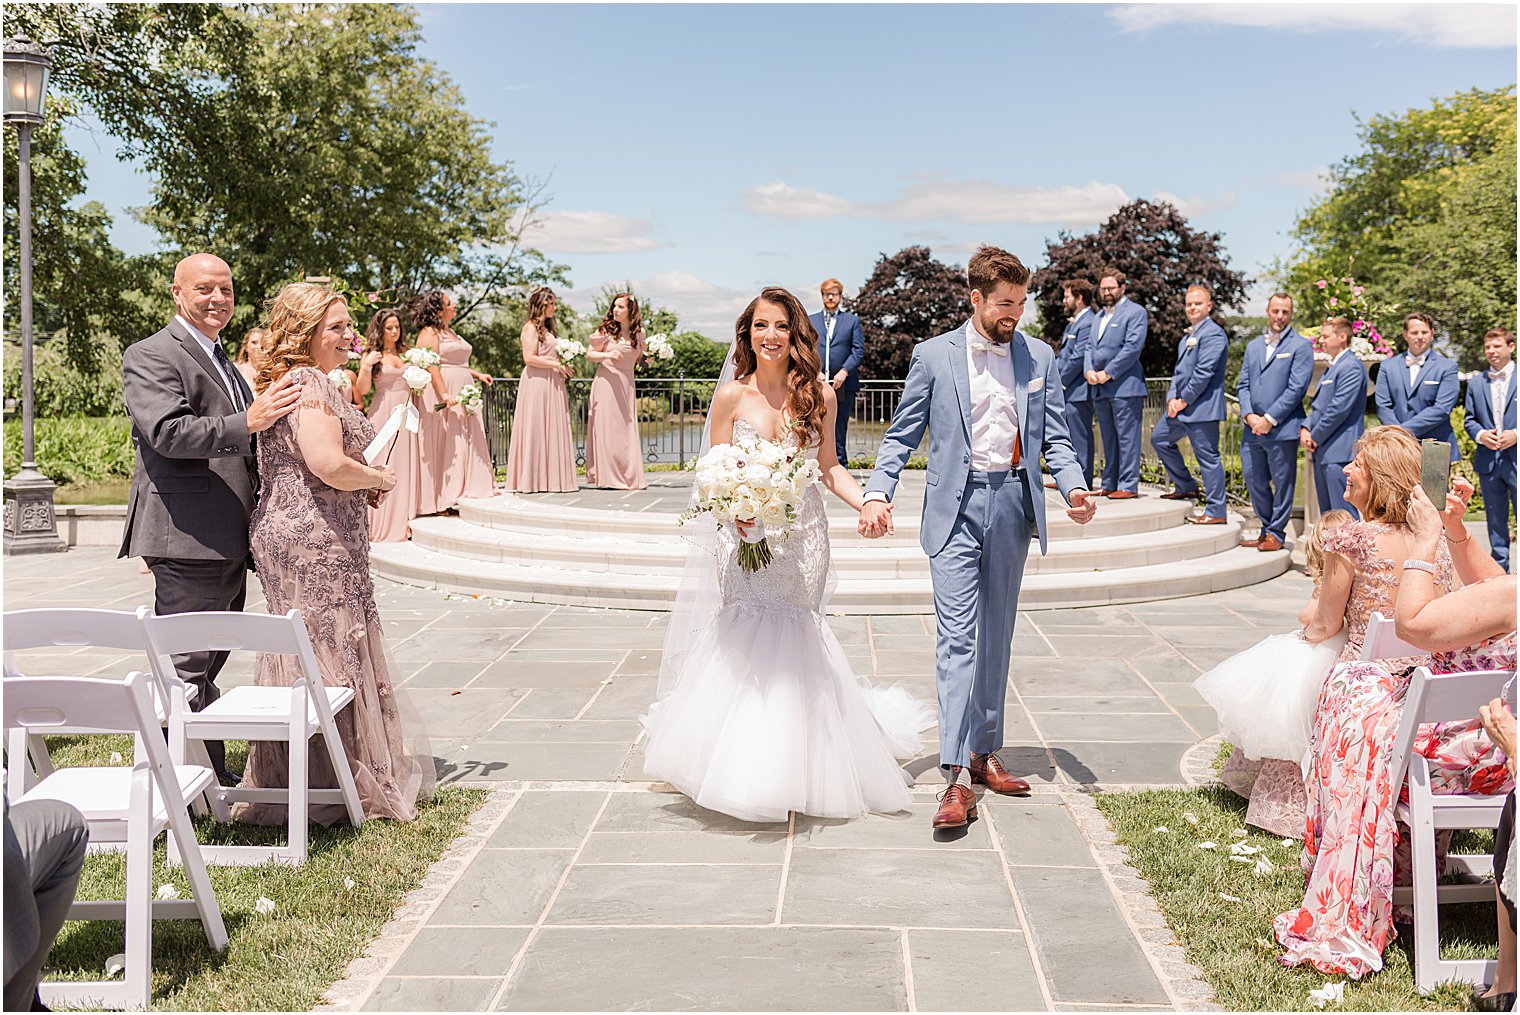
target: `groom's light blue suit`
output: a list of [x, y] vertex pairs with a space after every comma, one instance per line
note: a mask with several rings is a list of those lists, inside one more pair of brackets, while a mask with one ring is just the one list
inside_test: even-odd
[[877, 464], [865, 491], [893, 498], [902, 468], [928, 429], [929, 455], [920, 543], [930, 559], [937, 623], [936, 651], [942, 766], [968, 766], [971, 753], [988, 754], [1003, 747], [1003, 714], [1017, 601], [1031, 536], [1038, 538], [1042, 555], [1047, 543], [1045, 503], [1039, 468], [1042, 454], [1064, 497], [1087, 486], [1069, 438], [1060, 376], [1050, 347], [1016, 332], [1009, 345], [1013, 368], [1021, 460], [1009, 473], [981, 473], [971, 471], [972, 401], [967, 354], [969, 320], [964, 327], [921, 343], [913, 353], [901, 401], [879, 448]]

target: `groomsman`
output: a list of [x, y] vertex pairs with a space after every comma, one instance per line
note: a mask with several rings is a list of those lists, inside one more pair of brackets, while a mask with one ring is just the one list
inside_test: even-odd
[[1190, 285], [1186, 293], [1184, 310], [1190, 325], [1179, 344], [1178, 357], [1167, 395], [1166, 412], [1153, 429], [1151, 442], [1173, 485], [1173, 491], [1162, 495], [1164, 499], [1195, 500], [1200, 492], [1177, 445], [1182, 438], [1188, 438], [1200, 465], [1206, 504], [1202, 516], [1186, 516], [1186, 522], [1207, 525], [1227, 525], [1225, 502], [1226, 478], [1219, 450], [1219, 424], [1226, 416], [1224, 389], [1229, 340], [1221, 326], [1209, 317], [1213, 307], [1211, 293], [1204, 285]]
[[1098, 295], [1103, 309], [1093, 327], [1091, 340], [1085, 359], [1085, 369], [1092, 395], [1105, 455], [1101, 494], [1118, 500], [1138, 497], [1142, 409], [1147, 390], [1140, 359], [1148, 331], [1148, 313], [1126, 297], [1126, 277], [1121, 271], [1107, 267], [1100, 277]]
[[1359, 519], [1359, 514], [1346, 498], [1344, 468], [1355, 456], [1355, 444], [1365, 430], [1367, 370], [1348, 347], [1352, 332], [1351, 322], [1342, 316], [1326, 320], [1321, 330], [1321, 347], [1332, 356], [1314, 397], [1307, 423], [1300, 431], [1300, 443], [1311, 454], [1319, 508], [1322, 512], [1337, 508], [1346, 510]]
[[863, 358], [864, 348], [863, 328], [858, 316], [839, 309], [842, 299], [842, 285], [836, 278], [823, 281], [820, 287], [824, 310], [811, 316], [810, 320], [818, 337], [818, 350], [822, 374], [821, 379], [834, 387], [838, 406], [836, 421], [836, 446], [838, 459], [843, 464], [847, 463], [846, 435], [859, 385], [858, 370]]
[[[1062, 282], [1063, 308], [1068, 317], [1056, 363], [1065, 396], [1065, 413], [1070, 442], [1082, 468], [1085, 483], [1091, 488], [1093, 477], [1093, 444], [1092, 440], [1093, 404], [1085, 372], [1086, 356], [1090, 343], [1092, 329], [1097, 316], [1091, 308], [1094, 292], [1092, 284], [1084, 279]], [[1045, 483], [1046, 488], [1056, 488], [1056, 483], [1052, 480]]]
[[1475, 443], [1474, 466], [1479, 475], [1485, 507], [1492, 557], [1502, 566], [1509, 570], [1509, 517], [1516, 504], [1517, 463], [1515, 337], [1507, 328], [1492, 328], [1484, 335], [1484, 350], [1490, 369], [1468, 380], [1464, 426]]
[[1459, 398], [1458, 364], [1433, 349], [1433, 319], [1427, 314], [1416, 312], [1406, 316], [1404, 323], [1405, 355], [1388, 357], [1379, 367], [1375, 387], [1377, 416], [1381, 424], [1402, 426], [1419, 438], [1450, 443], [1452, 462], [1460, 457], [1450, 418]]
[[[233, 283], [227, 263], [205, 252], [179, 261], [170, 290], [177, 313], [162, 330], [127, 347], [122, 360], [124, 398], [131, 421], [136, 460], [120, 557], [140, 556], [155, 576], [154, 611], [158, 614], [243, 610], [249, 561], [248, 532], [257, 483], [254, 437], [297, 407], [302, 387], [287, 374], [256, 397], [221, 347], [220, 335], [234, 312]], [[192, 710], [200, 711], [220, 696], [215, 681], [229, 654], [224, 650], [175, 655], [174, 665], [193, 693]], [[238, 777], [226, 770], [223, 743], [209, 740], [205, 746], [222, 785], [236, 785]]]
[[1262, 525], [1256, 538], [1241, 540], [1241, 545], [1271, 552], [1282, 548], [1294, 505], [1300, 432], [1305, 423], [1303, 404], [1313, 373], [1313, 343], [1299, 335], [1290, 325], [1294, 307], [1291, 296], [1279, 292], [1269, 298], [1267, 309], [1268, 331], [1247, 344], [1236, 388], [1244, 426], [1242, 445], [1242, 467], [1253, 510]]

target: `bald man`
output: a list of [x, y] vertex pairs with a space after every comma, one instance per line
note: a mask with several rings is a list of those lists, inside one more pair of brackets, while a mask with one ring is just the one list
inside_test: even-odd
[[[177, 313], [164, 329], [128, 347], [123, 356], [124, 399], [131, 421], [136, 460], [120, 557], [141, 556], [155, 577], [155, 612], [162, 615], [190, 612], [242, 610], [246, 596], [246, 573], [249, 568], [248, 527], [257, 488], [254, 436], [297, 407], [301, 387], [284, 377], [256, 398], [219, 343], [234, 310], [234, 289], [228, 264], [205, 252], [187, 257], [176, 265], [171, 291]], [[175, 656], [176, 669], [190, 687], [192, 709], [199, 711], [220, 696], [214, 682], [229, 653], [207, 652]], [[207, 742], [208, 753], [223, 785], [236, 785], [237, 777], [227, 771], [221, 742]]]

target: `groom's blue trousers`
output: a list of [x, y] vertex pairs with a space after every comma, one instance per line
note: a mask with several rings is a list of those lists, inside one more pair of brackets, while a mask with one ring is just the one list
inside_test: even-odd
[[1033, 506], [1026, 473], [1018, 470], [1007, 473], [971, 473], [962, 496], [959, 515], [946, 544], [930, 561], [937, 625], [936, 651], [941, 766], [968, 766], [971, 753], [987, 754], [1003, 747], [1004, 711], [1018, 594], [1033, 532]]

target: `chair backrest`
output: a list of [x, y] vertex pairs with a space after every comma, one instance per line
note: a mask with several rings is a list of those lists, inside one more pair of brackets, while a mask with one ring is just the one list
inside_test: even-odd
[[48, 727], [87, 728], [132, 734], [152, 772], [157, 791], [171, 811], [185, 807], [163, 732], [155, 714], [149, 690], [153, 677], [146, 672], [134, 671], [120, 681], [89, 677], [9, 677], [4, 680], [0, 711], [5, 729], [23, 727], [43, 735]]
[[3, 614], [3, 637], [6, 651], [11, 651], [50, 647], [99, 647], [147, 651], [141, 618], [151, 613], [148, 607], [141, 607], [135, 612], [77, 608], [47, 608], [10, 611]]
[[148, 615], [142, 621], [150, 653], [174, 671], [167, 658], [175, 654], [211, 651], [245, 651], [294, 656], [300, 660], [304, 676], [319, 683], [321, 678], [303, 618], [299, 610], [292, 610], [283, 615], [257, 614], [231, 611], [187, 613], [164, 616]]
[[1363, 661], [1404, 658], [1412, 656], [1428, 656], [1429, 652], [1398, 637], [1394, 619], [1379, 612], [1375, 611], [1370, 616], [1359, 659]]
[[1428, 667], [1420, 667], [1412, 675], [1405, 697], [1400, 723], [1390, 754], [1391, 773], [1396, 793], [1404, 783], [1413, 746], [1420, 724], [1477, 719], [1479, 707], [1502, 695], [1505, 684], [1515, 675], [1513, 670], [1474, 671], [1445, 674], [1432, 674]]

